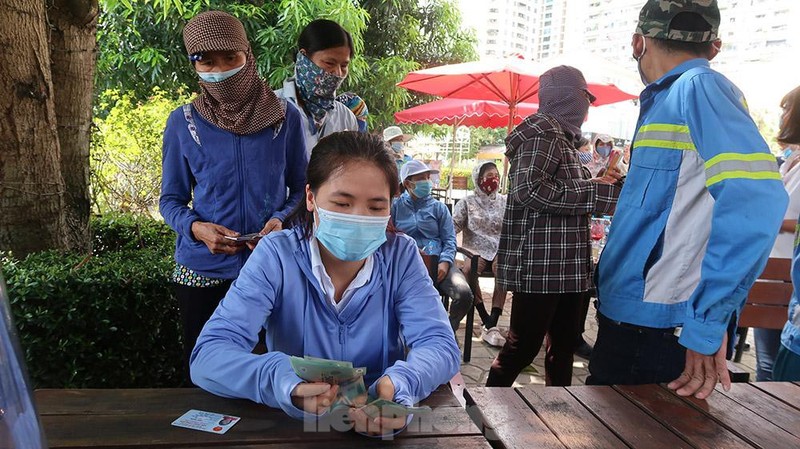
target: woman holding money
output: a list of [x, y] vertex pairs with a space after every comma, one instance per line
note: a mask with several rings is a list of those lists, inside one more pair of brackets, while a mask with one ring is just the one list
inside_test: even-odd
[[[192, 355], [191, 372], [194, 383], [220, 396], [245, 398], [281, 409], [294, 418], [314, 419], [330, 410], [344, 384], [305, 382], [293, 368], [291, 356], [335, 359], [366, 370], [363, 376], [370, 397], [412, 406], [426, 397], [439, 385], [451, 379], [459, 370], [459, 351], [437, 294], [412, 238], [396, 233], [389, 224], [390, 203], [399, 186], [396, 164], [379, 137], [351, 131], [325, 136], [315, 147], [308, 166], [304, 203], [287, 218], [287, 229], [264, 237], [202, 332]], [[345, 414], [358, 432], [381, 436], [404, 428], [406, 418], [370, 418], [360, 406], [367, 398], [355, 399]], [[251, 352], [261, 328], [266, 328], [268, 354], [254, 356]]]

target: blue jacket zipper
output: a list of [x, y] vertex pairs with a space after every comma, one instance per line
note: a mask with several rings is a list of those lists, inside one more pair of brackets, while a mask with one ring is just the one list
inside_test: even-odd
[[[237, 165], [236, 169], [238, 178], [240, 219], [240, 228], [236, 231], [243, 234], [247, 232], [245, 228], [246, 224], [247, 211], [245, 209], [245, 191], [244, 176], [243, 172], [244, 168], [244, 158], [241, 146], [241, 137], [237, 135], [234, 137], [235, 141], [235, 146]], [[240, 272], [246, 260], [246, 255], [245, 251], [239, 251], [239, 270]]]

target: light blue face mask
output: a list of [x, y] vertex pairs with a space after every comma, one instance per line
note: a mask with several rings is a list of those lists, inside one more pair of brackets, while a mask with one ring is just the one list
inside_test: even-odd
[[600, 145], [596, 147], [596, 149], [597, 153], [601, 155], [603, 157], [608, 157], [610, 154], [613, 147], [609, 145]]
[[433, 186], [433, 182], [430, 180], [423, 180], [414, 182], [414, 187], [412, 191], [415, 197], [422, 198], [426, 197], [431, 194]]
[[392, 142], [391, 145], [391, 147], [395, 153], [401, 153], [404, 148], [404, 144], [401, 142]]
[[321, 244], [330, 251], [333, 256], [342, 261], [355, 261], [364, 260], [378, 249], [386, 240], [386, 229], [391, 216], [366, 216], [340, 213], [325, 210], [316, 205], [319, 220], [315, 227], [314, 235]]
[[229, 78], [239, 72], [243, 68], [245, 64], [238, 67], [227, 71], [219, 72], [203, 72], [197, 71], [198, 75], [204, 82], [214, 83], [223, 81]]

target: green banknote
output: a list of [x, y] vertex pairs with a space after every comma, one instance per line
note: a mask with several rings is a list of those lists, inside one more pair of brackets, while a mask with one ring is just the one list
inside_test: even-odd
[[292, 356], [290, 359], [291, 366], [297, 375], [304, 380], [310, 382], [324, 382], [333, 385], [364, 375], [366, 372], [366, 368], [354, 368], [350, 362], [313, 358], [303, 358]]
[[361, 407], [366, 403], [367, 397], [367, 390], [362, 376], [358, 376], [358, 377], [339, 383], [339, 390], [336, 398], [332, 406], [334, 408], [342, 406], [353, 407]]
[[408, 407], [395, 402], [382, 399], [375, 399], [360, 409], [371, 418], [383, 417], [387, 418], [406, 417], [409, 415], [422, 415], [431, 413], [431, 408], [426, 406], [418, 407]]

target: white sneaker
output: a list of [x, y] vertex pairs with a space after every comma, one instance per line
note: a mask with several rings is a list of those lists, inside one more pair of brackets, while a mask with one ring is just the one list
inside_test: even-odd
[[482, 327], [481, 334], [481, 339], [487, 343], [491, 346], [497, 347], [501, 347], [505, 345], [506, 339], [502, 335], [499, 329], [496, 326], [489, 329]]

